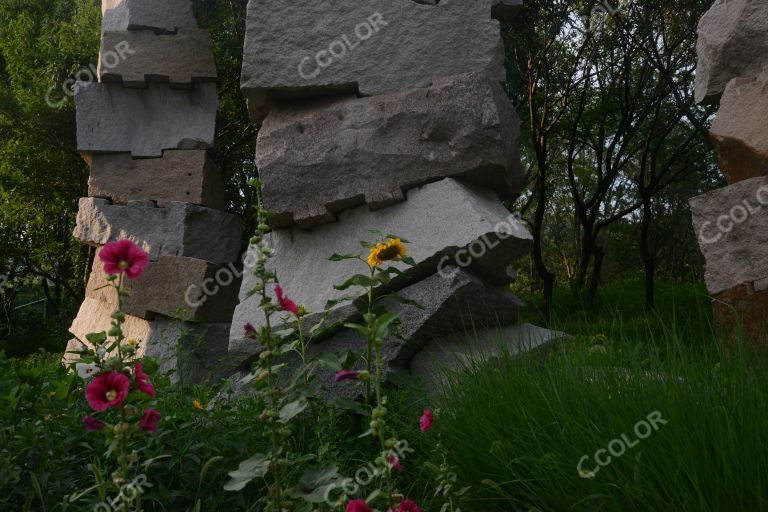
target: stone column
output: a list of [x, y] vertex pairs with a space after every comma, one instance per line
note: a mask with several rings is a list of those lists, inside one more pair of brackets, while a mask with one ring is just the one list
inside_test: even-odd
[[768, 184], [765, 177], [768, 173], [768, 39], [768, 2], [757, 0], [717, 0], [700, 21], [698, 48], [699, 57], [696, 84], [696, 99], [702, 102], [719, 103], [720, 108], [709, 134], [721, 168], [729, 186], [691, 199], [693, 220], [701, 249], [707, 261], [706, 284], [712, 295], [716, 322], [719, 326], [731, 330], [740, 321], [749, 340], [756, 345], [766, 347], [768, 303]]
[[[200, 30], [192, 14], [192, 0], [104, 0], [98, 83], [78, 83], [76, 95], [78, 148], [90, 166], [89, 197], [81, 199], [74, 237], [97, 248], [111, 241], [128, 238], [150, 253], [151, 264], [144, 276], [135, 281], [125, 281], [132, 294], [122, 308], [127, 315], [125, 335], [140, 341], [140, 353], [160, 358], [163, 370], [175, 370], [180, 378], [193, 382], [225, 369], [230, 323], [240, 283], [240, 273], [233, 264], [240, 258], [242, 223], [238, 217], [225, 213], [223, 180], [207, 151], [213, 146], [218, 102], [212, 41], [208, 31]], [[85, 334], [107, 330], [117, 303], [112, 291], [101, 288], [107, 281], [97, 258], [87, 285], [86, 298], [70, 330], [77, 337], [70, 342], [69, 350], [86, 345]]]
[[[248, 6], [242, 85], [253, 120], [263, 123], [257, 141], [256, 159], [267, 209], [275, 213], [270, 241], [275, 252], [270, 262], [288, 296], [309, 309], [308, 325], [314, 324], [327, 303], [346, 294], [333, 288], [352, 274], [365, 272], [358, 261], [329, 262], [331, 254], [364, 253], [359, 241], [375, 241], [371, 230], [406, 238], [415, 266], [397, 265], [405, 274], [392, 282], [390, 288], [422, 305], [423, 309], [389, 300], [388, 306], [402, 317], [400, 336], [387, 341], [383, 354], [390, 367], [429, 378], [436, 367], [423, 357], [415, 370], [410, 363], [434, 341], [460, 333], [492, 343], [490, 333], [516, 322], [521, 303], [508, 289], [514, 277], [509, 265], [530, 252], [533, 238], [500, 201], [518, 196], [524, 179], [518, 152], [519, 120], [501, 82], [505, 77], [503, 47], [498, 19], [512, 17], [522, 2], [509, 0], [380, 2], [376, 0], [251, 0]], [[263, 324], [256, 297], [246, 297], [254, 282], [246, 270], [230, 336], [230, 355], [246, 368], [261, 348], [242, 333], [245, 323]], [[312, 344], [311, 352], [361, 351], [365, 343], [357, 333], [331, 328]], [[358, 315], [353, 305], [336, 305], [325, 325], [337, 325]], [[330, 393], [343, 392], [329, 383]]]

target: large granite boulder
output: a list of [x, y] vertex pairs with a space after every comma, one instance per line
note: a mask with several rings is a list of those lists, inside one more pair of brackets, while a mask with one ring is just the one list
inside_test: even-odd
[[226, 207], [224, 191], [224, 183], [220, 173], [206, 151], [194, 150], [186, 151], [170, 150], [164, 152], [162, 158], [134, 159], [128, 153], [114, 154], [99, 154], [91, 156], [88, 196], [108, 199], [117, 204], [125, 204], [132, 201], [151, 200], [161, 207], [166, 207], [172, 202], [186, 202], [224, 211]]
[[74, 235], [80, 242], [96, 246], [123, 239], [131, 239], [150, 254], [150, 260], [156, 260], [161, 256], [181, 256], [198, 259], [221, 265], [237, 261], [241, 253], [242, 220], [235, 215], [187, 203], [171, 202], [167, 208], [157, 208], [152, 201], [133, 201], [125, 205], [115, 205], [104, 199], [81, 197]]
[[[123, 328], [127, 340], [135, 340], [139, 342], [136, 357], [151, 357], [159, 360], [161, 372], [173, 372], [172, 380], [181, 381], [187, 384], [196, 384], [208, 379], [216, 380], [227, 377], [233, 373], [227, 354], [229, 323], [194, 324], [158, 316], [152, 322], [127, 315]], [[69, 342], [63, 359], [63, 364], [70, 364], [80, 356], [75, 353], [93, 347], [86, 339], [87, 334], [107, 331], [110, 327], [111, 321], [110, 315], [114, 312], [114, 308], [108, 304], [98, 300], [86, 298], [81, 305], [80, 310], [69, 331], [76, 337]]]
[[[506, 285], [513, 279], [508, 266], [529, 253], [532, 246], [532, 236], [501, 203], [493, 192], [464, 184], [448, 177], [441, 181], [410, 190], [407, 201], [379, 210], [371, 211], [365, 206], [342, 212], [338, 223], [327, 224], [310, 231], [287, 229], [272, 232], [269, 239], [274, 253], [269, 262], [289, 297], [305, 306], [309, 313], [316, 314], [323, 311], [327, 302], [347, 296], [349, 292], [335, 290], [334, 286], [343, 283], [350, 275], [368, 272], [367, 267], [357, 260], [329, 261], [333, 254], [362, 254], [365, 250], [360, 247], [360, 241], [373, 241], [371, 230], [398, 236], [410, 241], [409, 254], [417, 264], [413, 267], [400, 263], [393, 265], [406, 272], [406, 277], [393, 279], [391, 287], [398, 289], [435, 273], [448, 278], [452, 275], [451, 265], [469, 268], [491, 284]], [[247, 256], [240, 299], [232, 324], [231, 349], [235, 352], [244, 341], [243, 326], [247, 323], [260, 326], [264, 321], [256, 296], [248, 298], [247, 294], [256, 283], [249, 269], [250, 252]]]
[[117, 32], [105, 32], [102, 36], [102, 48], [117, 48], [121, 45], [125, 45], [125, 54], [121, 56], [119, 52], [102, 51], [100, 55], [99, 68], [99, 82], [119, 82], [126, 87], [146, 87], [148, 81], [168, 82], [172, 88], [190, 88], [193, 82], [215, 82], [217, 75], [213, 52], [212, 41], [208, 31], [186, 29], [172, 35], [159, 35], [149, 30]]
[[102, 0], [102, 31], [120, 31], [148, 29], [160, 33], [174, 33], [179, 29], [194, 29], [198, 27], [193, 14], [192, 0]]
[[[122, 311], [133, 316], [151, 320], [158, 314], [194, 322], [202, 322], [227, 323], [231, 321], [233, 312], [238, 300], [240, 281], [228, 267], [217, 266], [202, 260], [184, 257], [160, 256], [158, 260], [151, 263], [141, 277], [136, 280], [125, 280], [123, 285], [130, 294], [123, 300]], [[86, 289], [86, 297], [106, 302], [116, 308], [117, 304], [115, 292], [108, 284], [107, 277], [97, 256]]]
[[282, 227], [296, 222], [301, 228], [334, 221], [336, 212], [366, 203], [373, 209], [405, 200], [404, 191], [442, 177], [451, 176], [490, 188], [506, 199], [519, 194], [524, 178], [518, 151], [519, 121], [513, 105], [498, 82], [469, 74], [440, 80], [432, 87], [361, 99], [352, 97], [309, 103], [292, 103], [274, 108], [259, 131], [256, 161], [264, 188], [265, 208], [278, 215], [271, 221], [273, 226]]
[[717, 0], [700, 21], [698, 30], [699, 36], [697, 48], [698, 52], [698, 62], [695, 86], [695, 95], [698, 102], [717, 102], [731, 80], [738, 77], [752, 78], [760, 74], [768, 63], [768, 3], [764, 0]]
[[[731, 183], [768, 174], [768, 110], [768, 70], [757, 79], [741, 78], [732, 80], [728, 85], [722, 97], [720, 109], [712, 125], [710, 135], [720, 166]], [[768, 25], [765, 30], [768, 34]]]
[[107, 84], [87, 82], [77, 82], [75, 94], [78, 150], [87, 153], [113, 153], [128, 152], [134, 157], [160, 157], [166, 149], [207, 149], [213, 146], [218, 99], [215, 83], [200, 83], [190, 90], [171, 89], [169, 84], [153, 83], [146, 89], [135, 89], [125, 88], [118, 84]]
[[505, 79], [503, 47], [499, 23], [492, 16], [507, 17], [519, 8], [520, 2], [495, 0], [444, 0], [427, 5], [409, 0], [397, 2], [381, 2], [377, 0], [250, 0], [248, 6], [241, 87], [248, 100], [250, 112], [255, 121], [265, 118], [268, 100], [289, 97], [313, 97], [345, 92], [357, 92], [364, 96], [384, 94], [403, 90], [430, 86], [436, 79], [475, 71], [484, 77], [501, 81]]
[[493, 326], [467, 331], [458, 331], [443, 337], [435, 338], [411, 359], [408, 368], [410, 374], [420, 379], [429, 395], [438, 395], [442, 386], [449, 384], [451, 375], [466, 370], [475, 370], [479, 364], [492, 363], [507, 355], [514, 356], [533, 351], [547, 351], [568, 338], [566, 334], [527, 324], [502, 327]]
[[751, 284], [768, 278], [768, 178], [761, 177], [745, 180], [691, 199], [690, 202], [695, 230], [699, 237], [699, 244], [707, 263], [705, 277], [708, 290], [714, 295], [744, 284]]

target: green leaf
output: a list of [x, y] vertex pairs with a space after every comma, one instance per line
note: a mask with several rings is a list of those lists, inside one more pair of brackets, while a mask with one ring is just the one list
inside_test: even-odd
[[343, 369], [342, 362], [336, 354], [330, 353], [324, 353], [317, 359], [319, 363], [325, 367], [330, 369], [335, 372], [341, 371]]
[[328, 260], [336, 262], [340, 261], [352, 259], [360, 259], [360, 256], [355, 254], [342, 254], [344, 255], [334, 253]]
[[367, 337], [369, 333], [368, 327], [366, 326], [355, 323], [343, 323], [344, 327], [355, 330], [359, 332], [364, 336]]
[[343, 291], [348, 289], [353, 286], [358, 286], [366, 289], [379, 283], [378, 279], [363, 275], [358, 274], [349, 278], [345, 282], [340, 285], [334, 287], [335, 290]]
[[257, 454], [250, 458], [241, 462], [237, 470], [228, 473], [231, 478], [224, 486], [225, 491], [241, 491], [248, 483], [257, 478], [262, 478], [268, 473], [270, 455], [262, 454]]
[[279, 417], [278, 421], [284, 424], [286, 424], [292, 419], [298, 415], [306, 409], [308, 405], [308, 403], [306, 399], [302, 397], [302, 398], [287, 404], [282, 407], [279, 412]]
[[300, 498], [309, 503], [324, 503], [327, 490], [343, 478], [339, 473], [337, 464], [331, 464], [325, 467], [306, 471], [301, 477], [293, 493], [293, 497]]
[[107, 336], [106, 332], [101, 332], [95, 333], [86, 334], [86, 339], [93, 344], [98, 345], [102, 343], [107, 340]]

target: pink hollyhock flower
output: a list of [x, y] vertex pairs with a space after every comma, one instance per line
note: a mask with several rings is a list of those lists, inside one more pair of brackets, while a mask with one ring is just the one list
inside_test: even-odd
[[421, 510], [415, 502], [409, 499], [404, 499], [399, 505], [397, 512], [421, 512]]
[[426, 432], [431, 429], [433, 422], [433, 417], [431, 409], [425, 409], [420, 419], [420, 428], [422, 432]]
[[103, 247], [99, 254], [99, 258], [104, 265], [104, 271], [108, 274], [114, 275], [124, 273], [130, 279], [135, 279], [141, 276], [149, 264], [149, 258], [147, 253], [141, 249], [133, 242], [129, 240], [121, 240], [117, 242], [110, 242]]
[[335, 373], [335, 382], [341, 382], [347, 380], [356, 380], [359, 378], [360, 372], [352, 370], [342, 370]]
[[255, 338], [257, 335], [257, 331], [255, 327], [250, 323], [247, 323], [244, 327], [244, 335], [249, 338]]
[[91, 408], [97, 411], [104, 411], [112, 407], [116, 407], [122, 404], [128, 394], [130, 386], [130, 380], [126, 375], [113, 371], [100, 374], [87, 385], [85, 392], [87, 400]]
[[398, 457], [391, 453], [387, 455], [387, 461], [390, 467], [395, 470], [399, 472], [402, 472], [404, 468], [403, 467]]
[[284, 294], [283, 290], [279, 284], [275, 286], [275, 292], [277, 296], [277, 299], [280, 305], [283, 310], [295, 314], [299, 314], [299, 307]]
[[360, 499], [350, 500], [344, 512], [372, 512], [364, 500]]
[[140, 363], [136, 363], [134, 369], [134, 375], [137, 388], [151, 397], [155, 397], [155, 390], [153, 384], [149, 380], [150, 376], [143, 372], [143, 365]]
[[138, 427], [153, 434], [155, 434], [157, 430], [157, 425], [161, 418], [161, 414], [157, 410], [153, 409], [146, 409], [138, 423]]
[[83, 416], [83, 423], [87, 431], [91, 432], [98, 431], [103, 429], [105, 425], [103, 421], [97, 419], [89, 416]]

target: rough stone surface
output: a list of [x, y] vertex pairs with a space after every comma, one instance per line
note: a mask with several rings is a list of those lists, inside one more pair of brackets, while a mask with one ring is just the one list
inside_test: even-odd
[[[187, 323], [159, 316], [152, 322], [127, 315], [123, 328], [126, 338], [139, 341], [137, 357], [152, 357], [159, 360], [161, 372], [174, 372], [172, 379], [191, 384], [199, 383], [206, 379], [216, 380], [228, 377], [234, 370], [228, 361], [227, 352], [229, 323], [205, 324], [197, 324]], [[77, 359], [78, 355], [69, 352], [81, 351], [91, 347], [86, 338], [87, 334], [108, 330], [111, 322], [110, 316], [115, 309], [105, 303], [97, 300], [86, 298], [82, 304], [78, 315], [69, 331], [77, 337], [69, 342], [63, 360], [63, 364], [69, 364]]]
[[[408, 192], [408, 201], [372, 212], [365, 206], [342, 212], [338, 223], [323, 225], [309, 232], [296, 229], [279, 230], [269, 235], [274, 254], [269, 261], [289, 297], [305, 306], [309, 313], [323, 312], [327, 301], [347, 296], [349, 292], [336, 291], [333, 287], [342, 283], [351, 275], [367, 271], [358, 260], [328, 261], [333, 254], [363, 254], [359, 242], [377, 237], [368, 230], [399, 236], [409, 241], [409, 255], [417, 262], [414, 268], [398, 262], [395, 266], [405, 271], [408, 277], [393, 279], [392, 288], [401, 288], [416, 280], [443, 270], [443, 274], [451, 275], [444, 267], [457, 260], [460, 266], [470, 265], [471, 269], [492, 284], [504, 285], [510, 282], [509, 264], [529, 253], [532, 245], [531, 234], [500, 204], [494, 192], [476, 188], [448, 178]], [[242, 341], [244, 324], [261, 325], [263, 318], [256, 297], [246, 298], [246, 294], [255, 284], [254, 278], [246, 267], [238, 306], [233, 319], [231, 342], [233, 350]], [[467, 248], [470, 244], [476, 257], [471, 256]]]
[[717, 295], [713, 300], [714, 317], [716, 326], [726, 333], [734, 336], [734, 340], [738, 340], [739, 333], [756, 348], [763, 350], [768, 349], [768, 290], [764, 289], [760, 290], [754, 285], [746, 284], [725, 291]]
[[492, 18], [494, 9], [499, 16], [515, 12], [517, 2], [493, 0], [443, 0], [435, 5], [426, 5], [412, 1], [382, 2], [375, 0], [300, 0], [293, 2], [278, 0], [249, 0], [241, 86], [249, 102], [249, 109], [255, 121], [265, 118], [268, 100], [284, 97], [314, 97], [348, 91], [367, 96], [429, 86], [438, 78], [473, 72], [501, 81], [505, 78], [503, 50], [499, 22]]
[[432, 339], [410, 362], [409, 368], [411, 374], [421, 379], [428, 394], [436, 394], [443, 382], [443, 378], [446, 373], [460, 371], [475, 362], [498, 360], [506, 352], [513, 356], [536, 350], [546, 350], [568, 338], [566, 334], [527, 324], [497, 328], [478, 329], [473, 333], [459, 332], [448, 336]]
[[768, 63], [768, 3], [764, 0], [717, 0], [700, 21], [698, 31], [698, 62], [695, 85], [695, 95], [698, 102], [717, 102], [731, 79], [739, 77], [752, 78], [760, 74]]
[[[158, 314], [195, 322], [230, 322], [237, 302], [240, 279], [234, 279], [233, 270], [193, 258], [163, 256], [150, 264], [143, 275], [137, 280], [125, 280], [124, 287], [130, 291], [130, 295], [123, 300], [122, 311], [130, 315], [151, 320]], [[117, 306], [115, 291], [111, 288], [104, 288], [109, 282], [97, 257], [93, 266], [86, 290], [86, 296], [109, 303], [113, 307]], [[226, 280], [219, 279], [217, 284], [216, 275], [226, 276]], [[205, 293], [206, 289], [216, 293]], [[220, 283], [229, 282], [226, 287]]]
[[223, 178], [206, 151], [183, 151], [171, 150], [164, 153], [162, 158], [140, 159], [132, 159], [129, 153], [117, 154], [97, 154], [91, 158], [88, 196], [109, 199], [114, 203], [119, 204], [140, 200], [151, 200], [161, 207], [166, 207], [172, 202], [186, 202], [224, 211], [226, 207]]
[[[102, 36], [99, 70], [100, 82], [120, 82], [126, 87], [145, 87], [148, 81], [169, 82], [171, 87], [191, 87], [193, 82], [215, 81], [217, 76], [211, 37], [207, 30], [181, 30], [175, 35], [158, 35], [151, 31], [144, 30], [127, 32], [105, 32]], [[118, 48], [118, 51], [104, 51], [111, 48]], [[121, 56], [120, 47], [124, 50]]]
[[768, 174], [768, 118], [768, 70], [757, 79], [734, 79], [729, 83], [721, 100], [720, 109], [710, 131], [710, 135], [720, 164], [730, 183]]
[[133, 241], [149, 253], [151, 260], [156, 260], [161, 256], [181, 256], [203, 260], [216, 264], [225, 264], [239, 260], [241, 250], [242, 221], [235, 215], [187, 203], [171, 202], [167, 208], [158, 208], [150, 201], [133, 201], [125, 205], [115, 205], [104, 199], [92, 198], [81, 198], [74, 235], [80, 242], [92, 245], [102, 245], [125, 238]]
[[768, 178], [760, 177], [743, 181], [694, 198], [690, 200], [694, 227], [699, 239], [699, 244], [707, 263], [705, 278], [708, 290], [712, 294], [717, 294], [740, 285], [762, 280], [768, 277]]
[[218, 100], [215, 83], [200, 83], [190, 90], [171, 89], [168, 84], [154, 83], [147, 89], [127, 89], [118, 84], [78, 82], [75, 93], [78, 150], [85, 152], [101, 153], [129, 152], [135, 157], [160, 157], [165, 149], [207, 149], [213, 146]]
[[256, 161], [264, 188], [265, 207], [277, 215], [272, 226], [281, 227], [295, 223], [304, 228], [335, 220], [335, 212], [366, 203], [374, 209], [405, 200], [404, 190], [447, 176], [453, 176], [490, 188], [506, 199], [519, 194], [524, 178], [518, 151], [519, 120], [511, 102], [498, 82], [471, 75], [463, 75], [439, 81], [433, 87], [368, 98], [350, 98], [306, 104], [295, 103], [273, 108], [259, 132]]
[[[382, 357], [385, 368], [407, 368], [414, 355], [425, 346], [456, 332], [469, 333], [478, 328], [510, 324], [517, 320], [522, 304], [506, 287], [489, 287], [467, 272], [457, 270], [452, 278], [444, 278], [437, 274], [403, 289], [399, 294], [407, 300], [416, 302], [423, 307], [400, 303], [393, 299], [385, 299], [381, 302], [388, 310], [398, 314], [401, 321], [397, 336], [388, 338], [383, 344]], [[366, 345], [365, 338], [356, 331], [346, 329], [329, 338], [310, 345], [309, 353], [317, 357], [327, 353], [342, 355], [349, 351], [360, 355]], [[324, 368], [318, 370], [318, 381], [322, 383], [323, 395], [327, 398], [345, 397], [350, 398], [359, 393], [361, 388], [346, 382], [335, 384], [333, 372]]]
[[102, 32], [111, 31], [120, 31], [150, 29], [160, 33], [173, 33], [180, 29], [196, 29], [197, 25], [193, 13], [192, 0], [102, 0]]

